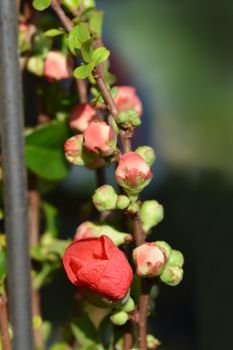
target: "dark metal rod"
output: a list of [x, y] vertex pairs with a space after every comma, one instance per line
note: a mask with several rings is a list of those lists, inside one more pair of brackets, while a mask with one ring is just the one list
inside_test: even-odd
[[8, 286], [10, 314], [10, 319], [13, 329], [13, 350], [33, 350], [30, 275], [30, 266], [28, 236], [28, 209], [27, 196], [26, 173], [24, 155], [23, 122], [22, 89], [19, 68], [17, 33], [17, 27], [16, 4], [15, 0], [1, 0], [0, 5], [0, 103], [1, 135], [3, 168], [4, 190], [5, 226], [7, 237], [8, 279]]

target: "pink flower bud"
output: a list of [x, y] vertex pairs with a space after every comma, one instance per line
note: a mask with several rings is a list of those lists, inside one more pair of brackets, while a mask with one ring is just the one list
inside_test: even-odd
[[70, 127], [75, 130], [82, 132], [87, 128], [89, 123], [96, 117], [96, 112], [94, 108], [88, 103], [85, 103], [77, 105], [72, 109], [69, 122]]
[[125, 189], [134, 193], [138, 193], [150, 182], [152, 177], [152, 173], [149, 167], [143, 158], [135, 152], [129, 152], [120, 157], [118, 166], [115, 172], [115, 176], [117, 181], [119, 185], [125, 188]]
[[69, 62], [66, 56], [63, 54], [59, 52], [55, 51], [49, 51], [47, 55], [44, 66], [44, 76], [49, 80], [60, 80], [64, 79], [71, 78], [72, 74], [72, 66], [71, 61]]
[[136, 89], [134, 87], [128, 86], [120, 86], [119, 88], [118, 86], [118, 91], [114, 99], [115, 102], [119, 111], [125, 111], [130, 109], [134, 109], [138, 114], [140, 116], [141, 116], [143, 112], [142, 103], [140, 99], [136, 93]]
[[166, 264], [167, 260], [167, 258], [164, 250], [160, 247], [156, 245], [156, 243], [151, 242], [147, 242], [138, 247], [133, 250], [133, 259], [136, 266], [136, 268], [137, 274], [143, 277], [154, 277], [159, 276]]
[[91, 169], [96, 169], [101, 166], [105, 165], [105, 161], [102, 159], [97, 155], [88, 151], [84, 146], [83, 148], [83, 135], [79, 134], [72, 137], [67, 140], [64, 145], [65, 155], [67, 160], [71, 163], [75, 165], [84, 166], [86, 166]]
[[91, 122], [90, 123], [84, 132], [84, 144], [86, 148], [90, 151], [94, 153], [100, 154], [103, 156], [108, 156], [112, 154], [115, 150], [117, 141], [117, 137], [112, 127], [105, 122], [96, 120]]

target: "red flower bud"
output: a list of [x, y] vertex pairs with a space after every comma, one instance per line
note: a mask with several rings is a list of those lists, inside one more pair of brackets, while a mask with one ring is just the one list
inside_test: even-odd
[[140, 116], [141, 116], [143, 112], [142, 103], [139, 97], [137, 96], [135, 88], [130, 86], [120, 86], [119, 88], [118, 86], [118, 91], [114, 99], [115, 102], [119, 111], [125, 111], [130, 109], [134, 109], [138, 114]]
[[44, 76], [49, 80], [60, 80], [64, 79], [71, 78], [72, 74], [72, 66], [71, 61], [68, 61], [67, 57], [63, 54], [59, 52], [55, 51], [49, 51], [47, 55], [44, 65]]
[[128, 292], [133, 276], [132, 270], [123, 252], [116, 247], [110, 238], [104, 235], [98, 238], [81, 239], [76, 241], [69, 245], [64, 254], [63, 261], [64, 267], [70, 281], [84, 291], [88, 290], [111, 300], [118, 300], [123, 298]]
[[88, 103], [85, 103], [77, 105], [72, 109], [69, 122], [70, 127], [75, 130], [82, 132], [86, 129], [91, 120], [95, 119], [96, 113], [96, 112], [94, 108]]
[[141, 156], [134, 152], [129, 152], [120, 157], [118, 166], [115, 172], [115, 176], [118, 183], [127, 190], [136, 193], [141, 191], [150, 181], [152, 177], [152, 173], [149, 167], [145, 161]]
[[160, 275], [160, 274], [165, 266], [167, 259], [165, 252], [162, 248], [156, 245], [156, 243], [150, 242], [149, 243], [145, 243], [138, 247], [133, 250], [133, 259], [136, 266], [137, 272], [137, 274], [143, 277], [154, 277]]
[[117, 137], [112, 127], [105, 122], [96, 120], [91, 122], [90, 123], [84, 132], [84, 144], [86, 148], [90, 151], [94, 153], [100, 154], [103, 156], [107, 156], [111, 155], [114, 151], [116, 147], [117, 139]]

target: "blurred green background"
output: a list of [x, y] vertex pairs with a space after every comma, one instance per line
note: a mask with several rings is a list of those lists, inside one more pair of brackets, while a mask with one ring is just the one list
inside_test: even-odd
[[[233, 299], [232, 295], [233, 191], [232, 181], [233, 165], [233, 33], [233, 1], [149, 0], [103, 0], [97, 2], [99, 9], [104, 8], [106, 12], [104, 38], [105, 43], [112, 51], [112, 70], [120, 77], [118, 84], [135, 85], [144, 104], [143, 126], [138, 130], [136, 143], [153, 145], [156, 149], [158, 158], [154, 168], [155, 175], [152, 185], [144, 194], [145, 198], [156, 198], [165, 206], [165, 220], [154, 231], [151, 239], [167, 240], [173, 246], [183, 251], [186, 260], [184, 281], [176, 288], [162, 286], [157, 302], [157, 310], [150, 325], [151, 329], [163, 343], [162, 350], [232, 350], [232, 327]], [[49, 196], [50, 200], [57, 204], [62, 215], [60, 224], [66, 235], [73, 235], [80, 214], [74, 204], [81, 199], [84, 203], [95, 189], [94, 174], [86, 170], [74, 168], [68, 179], [60, 185], [59, 190]], [[55, 297], [50, 286], [44, 292], [53, 295], [50, 301], [55, 304], [56, 297], [62, 304], [63, 296], [61, 292]], [[59, 310], [50, 308], [50, 312], [44, 305], [48, 317], [57, 321]], [[111, 168], [108, 174], [110, 182], [113, 176]], [[64, 282], [58, 282], [57, 288], [62, 288]]]

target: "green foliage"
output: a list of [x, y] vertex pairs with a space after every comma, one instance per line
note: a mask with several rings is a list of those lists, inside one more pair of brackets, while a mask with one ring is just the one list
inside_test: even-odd
[[101, 37], [102, 33], [102, 28], [104, 13], [103, 11], [99, 11], [93, 10], [90, 15], [90, 19], [89, 24], [91, 32], [95, 33], [99, 37]]
[[81, 66], [76, 68], [74, 71], [74, 77], [80, 79], [85, 79], [89, 77], [93, 70], [95, 65], [92, 61], [91, 63], [81, 65]]
[[25, 154], [27, 167], [34, 173], [39, 176], [45, 179], [52, 181], [58, 181], [64, 179], [68, 175], [69, 167], [65, 159], [63, 148], [65, 140], [69, 137], [69, 133], [68, 126], [66, 121], [53, 121], [41, 126], [35, 128], [34, 131], [25, 137]]
[[44, 33], [45, 36], [50, 37], [55, 37], [61, 35], [65, 34], [64, 33], [64, 30], [63, 29], [59, 29], [53, 28], [55, 29], [50, 29], [45, 32]]
[[43, 202], [42, 204], [42, 208], [44, 212], [46, 221], [46, 233], [47, 233], [53, 237], [55, 237], [54, 238], [58, 236], [57, 221], [57, 209], [53, 206], [50, 204], [46, 202]]
[[68, 46], [71, 52], [75, 55], [77, 49], [81, 49], [82, 44], [89, 40], [91, 37], [89, 32], [88, 25], [85, 23], [79, 23], [78, 25], [74, 26], [74, 27], [70, 32], [68, 38]]
[[39, 11], [43, 11], [44, 10], [50, 6], [51, 0], [34, 0], [33, 3], [34, 8]]
[[48, 349], [50, 350], [67, 350], [68, 346], [68, 344], [64, 342], [60, 342], [58, 343], [57, 343], [53, 345]]
[[85, 347], [90, 346], [96, 346], [96, 343], [99, 343], [98, 332], [94, 325], [91, 321], [86, 313], [83, 314], [77, 318], [75, 320], [71, 325], [71, 329], [73, 334], [80, 345]]
[[95, 64], [96, 65], [107, 60], [110, 54], [110, 51], [108, 50], [104, 47], [100, 47], [100, 48], [95, 49], [92, 56], [92, 59]]
[[84, 61], [88, 63], [91, 62], [94, 49], [93, 51], [93, 49], [92, 40], [87, 40], [81, 47], [81, 54]]
[[77, 9], [80, 5], [80, 0], [63, 0], [62, 3], [65, 7], [71, 11], [74, 9]]

